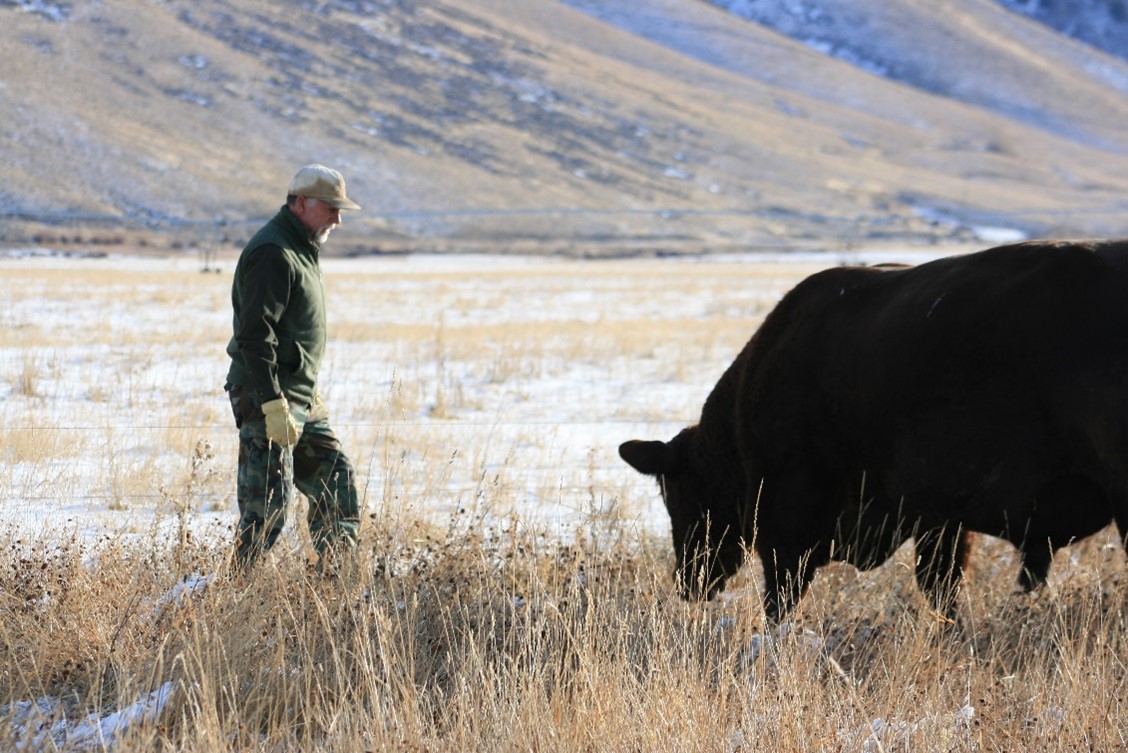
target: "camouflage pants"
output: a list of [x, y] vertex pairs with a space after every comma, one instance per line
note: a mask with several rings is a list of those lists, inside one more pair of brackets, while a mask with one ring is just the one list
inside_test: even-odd
[[284, 526], [287, 512], [296, 487], [309, 501], [307, 520], [314, 547], [322, 559], [341, 548], [354, 549], [358, 539], [360, 520], [354, 467], [346, 456], [327, 419], [308, 420], [308, 407], [292, 407], [291, 412], [302, 433], [296, 445], [289, 449], [268, 441], [260, 402], [253, 390], [236, 385], [226, 385], [235, 421], [240, 434], [237, 481], [239, 519], [235, 548], [236, 563], [243, 568], [274, 545]]

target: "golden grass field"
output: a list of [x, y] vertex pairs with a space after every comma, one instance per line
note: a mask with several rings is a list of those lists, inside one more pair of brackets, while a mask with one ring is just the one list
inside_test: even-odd
[[666, 438], [694, 419], [714, 382], [780, 295], [803, 276], [833, 261], [671, 260], [600, 262], [478, 258], [325, 260], [331, 327], [324, 391], [337, 429], [359, 472], [367, 510], [357, 575], [342, 580], [315, 576], [299, 508], [272, 556], [248, 578], [233, 577], [225, 563], [234, 514], [235, 434], [223, 393], [231, 258], [217, 275], [186, 258], [0, 260], [0, 493], [4, 514], [0, 536], [0, 748], [13, 750], [364, 751], [1128, 751], [1128, 569], [1113, 528], [1058, 553], [1046, 590], [1016, 595], [1014, 549], [986, 537], [978, 538], [955, 626], [932, 615], [913, 582], [911, 546], [871, 573], [836, 564], [822, 570], [791, 621], [775, 628], [763, 622], [754, 563], [712, 604], [685, 604], [672, 591], [668, 523], [654, 484], [618, 461], [614, 448], [629, 437]]

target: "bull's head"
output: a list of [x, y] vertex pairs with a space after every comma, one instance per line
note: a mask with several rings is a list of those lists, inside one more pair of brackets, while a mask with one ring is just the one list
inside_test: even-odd
[[685, 598], [709, 600], [724, 588], [727, 579], [736, 573], [743, 561], [744, 552], [734, 499], [718, 490], [717, 484], [693, 463], [692, 448], [696, 428], [691, 426], [669, 442], [632, 440], [622, 444], [619, 449], [620, 456], [639, 472], [656, 477], [671, 521], [673, 543], [677, 561], [674, 578]]

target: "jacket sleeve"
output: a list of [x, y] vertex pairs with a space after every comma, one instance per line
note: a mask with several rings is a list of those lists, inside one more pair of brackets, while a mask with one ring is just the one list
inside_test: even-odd
[[242, 303], [238, 318], [239, 326], [234, 335], [246, 366], [252, 386], [261, 401], [266, 402], [283, 394], [279, 381], [277, 347], [279, 342], [278, 329], [289, 301], [293, 272], [281, 249], [275, 245], [264, 245], [251, 252], [245, 262]]

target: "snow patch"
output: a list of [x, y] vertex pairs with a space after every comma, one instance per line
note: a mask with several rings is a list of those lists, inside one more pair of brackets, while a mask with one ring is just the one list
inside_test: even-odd
[[140, 698], [136, 702], [103, 716], [92, 714], [80, 719], [68, 720], [61, 700], [52, 696], [45, 696], [33, 701], [20, 701], [0, 709], [0, 716], [8, 730], [7, 742], [13, 751], [38, 750], [65, 746], [73, 750], [113, 750], [128, 731], [140, 725], [155, 722], [166, 707], [178, 684], [170, 680], [156, 690]]
[[860, 750], [866, 753], [874, 753], [891, 750], [911, 750], [926, 740], [938, 743], [938, 749], [950, 749], [962, 737], [968, 735], [975, 718], [975, 710], [969, 705], [965, 704], [951, 716], [932, 714], [913, 721], [878, 718], [851, 731], [840, 733], [838, 750]]
[[1026, 240], [1029, 236], [1023, 231], [1013, 228], [990, 226], [972, 226], [971, 229], [977, 239], [993, 244], [999, 244], [1019, 242]]
[[52, 21], [65, 21], [69, 16], [71, 12], [71, 5], [64, 3], [55, 3], [44, 0], [17, 0], [14, 5], [25, 12], [36, 14]]

